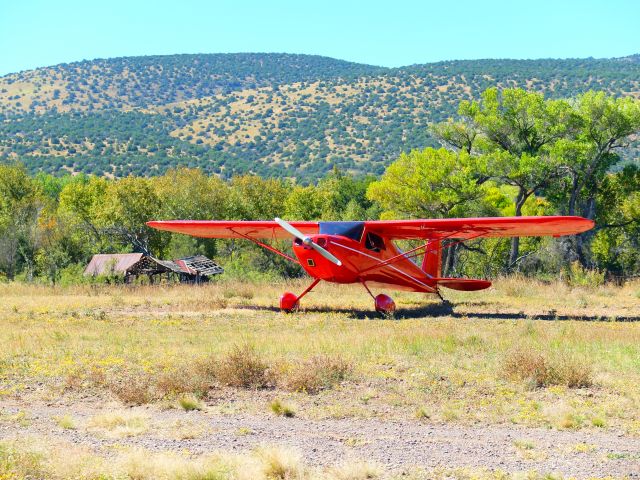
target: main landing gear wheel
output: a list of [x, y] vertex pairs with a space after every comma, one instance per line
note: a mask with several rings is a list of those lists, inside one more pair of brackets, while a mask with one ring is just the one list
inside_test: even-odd
[[286, 313], [290, 313], [299, 309], [299, 301], [317, 285], [321, 281], [317, 277], [310, 286], [303, 292], [298, 296], [290, 292], [285, 292], [280, 298], [280, 310]]
[[396, 310], [396, 305], [392, 298], [385, 294], [379, 294], [374, 298], [375, 304], [375, 310], [385, 316], [390, 316], [394, 314]]
[[299, 301], [298, 297], [294, 294], [290, 292], [286, 292], [281, 295], [280, 300], [280, 310], [286, 313], [291, 313], [299, 308]]

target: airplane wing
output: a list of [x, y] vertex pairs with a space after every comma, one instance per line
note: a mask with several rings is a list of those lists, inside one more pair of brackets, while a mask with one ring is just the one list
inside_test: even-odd
[[485, 237], [553, 236], [559, 236], [577, 234], [593, 228], [594, 222], [585, 218], [576, 216], [535, 216], [531, 217], [492, 217], [470, 218], [434, 219], [376, 221], [365, 221], [367, 230], [388, 238], [397, 239], [439, 239], [446, 238], [465, 239]]
[[[390, 239], [430, 239], [447, 238], [464, 239], [484, 237], [547, 236], [560, 236], [581, 233], [594, 227], [594, 221], [575, 216], [536, 216], [534, 217], [492, 217], [470, 218], [366, 221], [361, 223], [370, 231]], [[195, 220], [170, 220], [166, 221], [149, 221], [147, 225], [156, 229], [206, 238], [290, 239], [291, 235], [274, 221], [217, 221]], [[340, 224], [341, 222], [294, 221], [289, 223], [307, 236], [321, 233], [321, 224]], [[352, 225], [361, 222], [347, 222]]]
[[[275, 221], [214, 221], [192, 220], [170, 220], [166, 221], [151, 221], [146, 224], [155, 229], [185, 234], [197, 237], [208, 238], [244, 238], [249, 237], [253, 239], [291, 239], [291, 234], [286, 231]], [[319, 223], [310, 221], [295, 221], [289, 223], [306, 235], [312, 235], [317, 234], [319, 230]]]

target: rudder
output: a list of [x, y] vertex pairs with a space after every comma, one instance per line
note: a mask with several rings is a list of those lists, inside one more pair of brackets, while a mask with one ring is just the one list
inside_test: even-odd
[[440, 277], [441, 273], [441, 266], [442, 256], [441, 241], [433, 239], [427, 242], [426, 252], [423, 259], [422, 265], [422, 269], [429, 277], [436, 278]]

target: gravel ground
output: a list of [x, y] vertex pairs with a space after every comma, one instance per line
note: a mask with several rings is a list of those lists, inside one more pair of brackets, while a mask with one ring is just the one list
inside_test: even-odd
[[[430, 469], [439, 467], [450, 468], [466, 467], [505, 471], [511, 473], [534, 470], [540, 473], [551, 473], [565, 477], [586, 478], [610, 476], [640, 479], [640, 439], [611, 431], [561, 431], [505, 425], [495, 426], [468, 426], [426, 423], [416, 421], [382, 421], [378, 419], [341, 419], [320, 421], [264, 415], [221, 415], [200, 411], [162, 410], [156, 407], [129, 409], [134, 413], [147, 416], [149, 428], [144, 434], [126, 438], [108, 439], [103, 433], [85, 428], [89, 418], [114, 408], [104, 404], [84, 403], [77, 407], [65, 405], [30, 404], [28, 408], [16, 402], [4, 401], [0, 403], [0, 439], [11, 439], [32, 435], [67, 441], [92, 448], [99, 453], [108, 455], [113, 445], [129, 445], [155, 450], [188, 450], [194, 453], [204, 453], [220, 450], [240, 453], [261, 445], [276, 445], [294, 448], [302, 454], [309, 465], [333, 465], [351, 459], [367, 459], [380, 464], [390, 471], [401, 471], [416, 467]], [[194, 438], [178, 439], [167, 434], [167, 427], [177, 423], [199, 427], [200, 431]], [[78, 426], [74, 429], [62, 429], [53, 418], [70, 413]], [[26, 412], [27, 421], [21, 422], [7, 420], [20, 411]]]

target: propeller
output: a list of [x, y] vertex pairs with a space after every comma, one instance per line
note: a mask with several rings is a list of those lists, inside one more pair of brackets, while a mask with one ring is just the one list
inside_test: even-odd
[[287, 222], [281, 219], [276, 217], [274, 221], [290, 234], [296, 238], [300, 240], [306, 245], [312, 248], [322, 255], [322, 256], [338, 266], [342, 265], [341, 261], [327, 250], [319, 245], [313, 242], [311, 238], [305, 235], [300, 231]]

